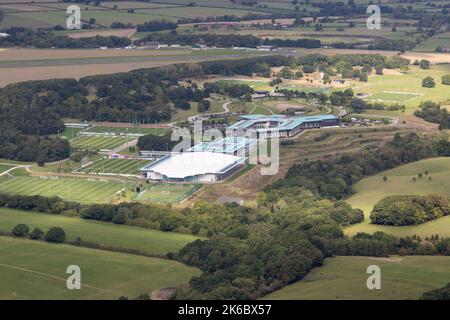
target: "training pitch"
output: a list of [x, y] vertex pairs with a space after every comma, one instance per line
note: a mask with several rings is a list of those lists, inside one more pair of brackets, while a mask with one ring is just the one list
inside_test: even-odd
[[190, 195], [200, 188], [200, 185], [188, 184], [167, 184], [157, 184], [151, 185], [146, 189], [139, 194], [136, 199], [137, 201], [146, 202], [173, 203], [177, 203]]
[[103, 158], [97, 161], [96, 161], [87, 167], [78, 170], [78, 172], [91, 173], [98, 173], [121, 174], [128, 174], [139, 175], [139, 169], [148, 164], [152, 162], [148, 160], [128, 159], [115, 159]]

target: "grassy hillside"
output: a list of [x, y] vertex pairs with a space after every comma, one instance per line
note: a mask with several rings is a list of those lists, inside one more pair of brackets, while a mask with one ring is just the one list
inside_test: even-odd
[[68, 217], [32, 212], [1, 208], [0, 211], [0, 231], [11, 231], [14, 226], [20, 223], [26, 223], [31, 229], [37, 227], [45, 231], [54, 226], [60, 227], [64, 229], [68, 240], [74, 240], [78, 237], [85, 241], [94, 242], [110, 246], [138, 249], [150, 253], [163, 255], [169, 252], [176, 252], [188, 243], [198, 239], [190, 235], [146, 229], [134, 227]]
[[[6, 237], [0, 237], [0, 271], [2, 282], [0, 289], [0, 299], [116, 299], [123, 295], [133, 298], [142, 293], [150, 293], [157, 288], [172, 287], [182, 283], [188, 282], [191, 277], [198, 274], [198, 270], [173, 261], [83, 248], [65, 245], [50, 244], [42, 242]], [[67, 276], [66, 270], [69, 265], [78, 265], [81, 270], [81, 290], [67, 290], [66, 285]]]
[[[288, 299], [292, 300], [309, 299], [313, 300], [322, 299], [330, 300], [357, 299], [371, 300], [380, 299], [400, 299], [418, 299], [423, 292], [442, 287], [450, 281], [450, 257], [436, 256], [410, 256], [406, 257], [377, 258], [363, 257], [339, 257], [326, 259], [324, 266], [315, 269], [302, 280], [264, 297], [268, 299]], [[381, 290], [368, 290], [366, 284], [368, 276], [366, 272], [368, 265], [378, 265], [381, 269]]]
[[[403, 236], [417, 234], [424, 237], [436, 234], [443, 236], [450, 236], [450, 216], [446, 217], [416, 226], [397, 227], [391, 226], [381, 226], [370, 224], [369, 215], [375, 204], [380, 200], [387, 196], [394, 195], [423, 195], [435, 193], [450, 197], [450, 158], [435, 158], [419, 161], [398, 167], [361, 180], [354, 186], [355, 194], [346, 201], [353, 206], [363, 210], [365, 214], [365, 221], [345, 229], [345, 232], [350, 235], [360, 232], [365, 232], [372, 233], [376, 231], [382, 231], [399, 236]], [[417, 176], [420, 172], [424, 175], [421, 179]], [[383, 180], [383, 175], [389, 179], [385, 182]], [[425, 171], [428, 171], [428, 175], [425, 175]], [[415, 183], [412, 177], [416, 178]]]

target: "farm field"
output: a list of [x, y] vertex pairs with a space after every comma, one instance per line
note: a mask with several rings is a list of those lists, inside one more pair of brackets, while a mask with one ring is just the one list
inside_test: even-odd
[[123, 174], [130, 174], [139, 175], [139, 169], [148, 164], [152, 162], [147, 160], [127, 159], [116, 159], [102, 158], [87, 167], [77, 170], [86, 173], [100, 173]]
[[[41, 299], [45, 300], [68, 299], [117, 299], [122, 296], [133, 298], [143, 293], [151, 294], [153, 290], [165, 287], [173, 287], [183, 283], [187, 283], [191, 277], [199, 274], [198, 270], [174, 261], [84, 248], [60, 244], [52, 244], [36, 241], [6, 237], [0, 237], [0, 268], [2, 276], [2, 285], [0, 289], [0, 299]], [[74, 264], [79, 266], [81, 270], [81, 290], [67, 290], [66, 281], [68, 275], [66, 271], [67, 267]]]
[[148, 188], [144, 190], [137, 196], [135, 200], [142, 202], [148, 202], [171, 203], [176, 203], [182, 200], [186, 196], [192, 193], [200, 187], [200, 185], [188, 184], [169, 184], [163, 183], [161, 184], [151, 184]]
[[11, 178], [6, 178], [0, 181], [0, 193], [6, 193], [28, 195], [40, 195], [49, 197], [56, 196], [60, 197], [65, 200], [86, 203], [108, 203], [115, 199], [116, 195], [124, 186], [124, 182], [102, 179], [93, 179], [96, 181], [91, 181], [87, 179], [75, 178], [67, 178], [51, 179], [49, 176], [47, 180], [39, 177], [20, 176], [16, 176]]
[[108, 137], [102, 136], [81, 136], [74, 139], [71, 143], [71, 147], [76, 149], [93, 150], [112, 150], [121, 146], [131, 139], [121, 137], [107, 136]]
[[[341, 257], [327, 258], [322, 267], [315, 268], [303, 279], [280, 290], [266, 296], [262, 299], [310, 300], [399, 300], [418, 299], [426, 291], [442, 287], [448, 283], [450, 278], [450, 256], [410, 256], [402, 257], [392, 256], [388, 258], [354, 257]], [[378, 265], [381, 269], [381, 290], [368, 290], [366, 284], [367, 276], [366, 270], [369, 265]]]
[[447, 32], [443, 33], [439, 33], [421, 43], [416, 47], [415, 46], [414, 51], [421, 52], [435, 52], [436, 48], [439, 47], [450, 46], [450, 32]]
[[[345, 233], [352, 236], [358, 232], [363, 232], [372, 233], [376, 231], [381, 231], [392, 234], [396, 236], [419, 235], [423, 238], [438, 234], [441, 236], [450, 236], [450, 215], [430, 222], [415, 226], [383, 226], [370, 224], [369, 215], [375, 204], [380, 200], [387, 196], [394, 195], [424, 195], [436, 193], [446, 196], [450, 196], [450, 158], [433, 158], [412, 163], [395, 168], [364, 179], [354, 185], [355, 194], [346, 200], [353, 207], [363, 209], [365, 216], [365, 221], [359, 224], [353, 225], [344, 229]], [[420, 180], [417, 173], [423, 173], [424, 177]], [[389, 179], [385, 182], [383, 180], [383, 175]], [[413, 177], [418, 178], [413, 182]], [[433, 180], [428, 180], [429, 176]], [[429, 174], [425, 175], [426, 170]]]
[[156, 230], [140, 228], [126, 225], [121, 225], [91, 220], [87, 220], [76, 217], [68, 217], [59, 215], [19, 210], [4, 208], [0, 208], [0, 230], [6, 232], [10, 232], [15, 225], [22, 223], [27, 224], [31, 230], [36, 227], [45, 231], [54, 226], [63, 228], [66, 234], [66, 239], [73, 242], [78, 236], [84, 241], [98, 243], [103, 245], [131, 249], [136, 249], [150, 254], [161, 255], [177, 251], [187, 244], [198, 238], [190, 235], [171, 232], [164, 232]]
[[[396, 101], [406, 105], [406, 111], [411, 113], [417, 109], [421, 101], [431, 100], [437, 102], [441, 102], [450, 99], [450, 87], [441, 84], [441, 77], [445, 74], [450, 73], [450, 65], [432, 65], [431, 69], [424, 70], [414, 66], [410, 66], [410, 71], [406, 74], [397, 73], [380, 75], [369, 76], [368, 83], [358, 82], [352, 89], [357, 93], [362, 93], [371, 94], [370, 100], [377, 98], [384, 101]], [[433, 88], [422, 88], [422, 79], [430, 75], [435, 81], [437, 85]], [[405, 93], [408, 99], [404, 100]], [[397, 92], [393, 97], [392, 92]], [[386, 94], [390, 92], [392, 94]]]

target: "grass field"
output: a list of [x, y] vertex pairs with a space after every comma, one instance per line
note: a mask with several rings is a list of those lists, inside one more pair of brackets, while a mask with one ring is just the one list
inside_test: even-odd
[[85, 220], [80, 218], [26, 211], [4, 208], [0, 208], [0, 231], [10, 232], [14, 226], [21, 223], [25, 223], [32, 229], [37, 227], [45, 231], [54, 226], [62, 227], [66, 234], [67, 240], [71, 241], [79, 237], [85, 241], [99, 243], [103, 245], [111, 246], [129, 249], [136, 249], [147, 253], [154, 254], [163, 255], [169, 252], [176, 252], [188, 243], [198, 239], [190, 235], [141, 228], [124, 225], [120, 225], [90, 220]]
[[116, 159], [102, 158], [91, 165], [85, 168], [78, 170], [87, 173], [100, 173], [123, 174], [139, 174], [139, 169], [151, 162], [147, 160], [127, 159]]
[[88, 129], [87, 132], [104, 133], [113, 133], [128, 134], [147, 134], [158, 135], [160, 136], [165, 134], [168, 130], [163, 128], [153, 128], [131, 127], [130, 128], [124, 127], [117, 127], [97, 126], [97, 125]]
[[66, 200], [84, 203], [104, 203], [111, 202], [119, 191], [124, 187], [124, 183], [119, 181], [100, 179], [94, 179], [95, 181], [77, 178], [73, 179], [69, 178], [49, 179], [42, 179], [38, 177], [18, 176], [10, 178], [6, 178], [6, 180], [0, 181], [0, 192], [5, 193], [29, 195], [58, 196]]
[[60, 137], [64, 137], [70, 141], [74, 140], [77, 137], [78, 133], [82, 131], [84, 129], [78, 128], [66, 127], [59, 135]]
[[143, 191], [137, 196], [136, 200], [144, 202], [148, 201], [151, 202], [170, 203], [174, 203], [178, 202], [187, 195], [199, 188], [199, 185], [183, 184], [156, 184], [150, 185], [147, 189]]
[[[310, 300], [342, 300], [346, 299], [367, 300], [395, 300], [418, 299], [424, 292], [445, 286], [450, 280], [450, 256], [409, 256], [407, 257], [375, 258], [365, 257], [343, 257], [327, 258], [323, 266], [312, 270], [304, 279], [266, 296], [265, 299]], [[369, 276], [366, 272], [368, 265], [378, 265], [381, 269], [381, 290], [367, 290], [366, 281]]]
[[81, 136], [74, 139], [71, 143], [71, 147], [77, 149], [100, 150], [112, 150], [121, 146], [125, 144], [128, 140], [127, 138], [119, 137], [115, 137], [93, 136]]
[[[345, 233], [351, 235], [361, 232], [372, 233], [376, 231], [381, 231], [398, 236], [403, 236], [417, 234], [423, 237], [435, 234], [450, 237], [450, 216], [445, 217], [416, 226], [382, 226], [370, 224], [369, 215], [375, 204], [380, 200], [387, 196], [394, 195], [423, 195], [435, 193], [450, 197], [450, 158], [435, 158], [420, 161], [398, 167], [364, 179], [355, 184], [354, 189], [356, 193], [346, 201], [353, 206], [363, 210], [365, 215], [365, 222], [351, 226], [345, 229]], [[420, 180], [417, 173], [423, 173], [424, 177]], [[388, 178], [387, 182], [382, 181], [383, 175]], [[429, 172], [428, 176], [424, 175], [425, 171]], [[417, 180], [413, 183], [413, 177]], [[431, 175], [432, 181], [428, 180]]]
[[3, 172], [8, 170], [16, 166], [12, 165], [6, 164], [1, 163], [0, 166], [0, 173], [4, 173]]
[[[381, 100], [398, 102], [406, 106], [406, 111], [411, 113], [418, 108], [421, 101], [431, 100], [437, 102], [441, 102], [450, 99], [450, 92], [449, 87], [441, 84], [441, 77], [445, 74], [450, 73], [450, 65], [434, 65], [428, 70], [424, 70], [414, 66], [410, 66], [410, 71], [406, 74], [396, 73], [370, 76], [368, 83], [359, 82], [353, 87], [354, 93], [365, 93], [373, 95], [368, 99], [372, 99], [379, 97]], [[422, 88], [422, 79], [430, 75], [435, 81], [437, 85], [433, 88]], [[407, 95], [408, 100], [405, 100], [405, 94], [412, 94], [417, 96]], [[386, 94], [390, 92], [398, 92], [398, 94]]]
[[408, 100], [415, 98], [419, 96], [418, 94], [410, 93], [390, 92], [381, 92], [374, 94], [369, 97], [368, 100], [376, 101], [389, 102], [394, 102], [403, 103]]
[[[173, 261], [84, 248], [72, 246], [51, 244], [29, 240], [5, 237], [0, 237], [0, 272], [2, 276], [2, 284], [0, 288], [0, 299], [41, 299], [45, 300], [56, 299], [117, 299], [121, 296], [127, 296], [133, 298], [143, 293], [150, 294], [153, 290], [165, 287], [171, 287], [188, 282], [191, 277], [199, 274], [198, 270]], [[65, 271], [69, 265], [78, 265], [81, 270], [81, 290], [67, 290], [66, 281], [69, 275]]]

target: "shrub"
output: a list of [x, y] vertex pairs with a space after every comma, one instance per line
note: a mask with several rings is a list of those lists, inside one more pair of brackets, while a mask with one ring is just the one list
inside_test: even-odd
[[18, 224], [12, 229], [12, 233], [14, 236], [21, 237], [25, 237], [29, 232], [29, 227], [25, 224]]
[[65, 233], [63, 229], [58, 227], [51, 227], [47, 232], [45, 236], [45, 241], [49, 242], [58, 243], [62, 243], [64, 242], [66, 237]]
[[29, 238], [34, 240], [38, 240], [43, 239], [44, 236], [44, 232], [40, 229], [38, 228], [34, 228], [29, 235]]

